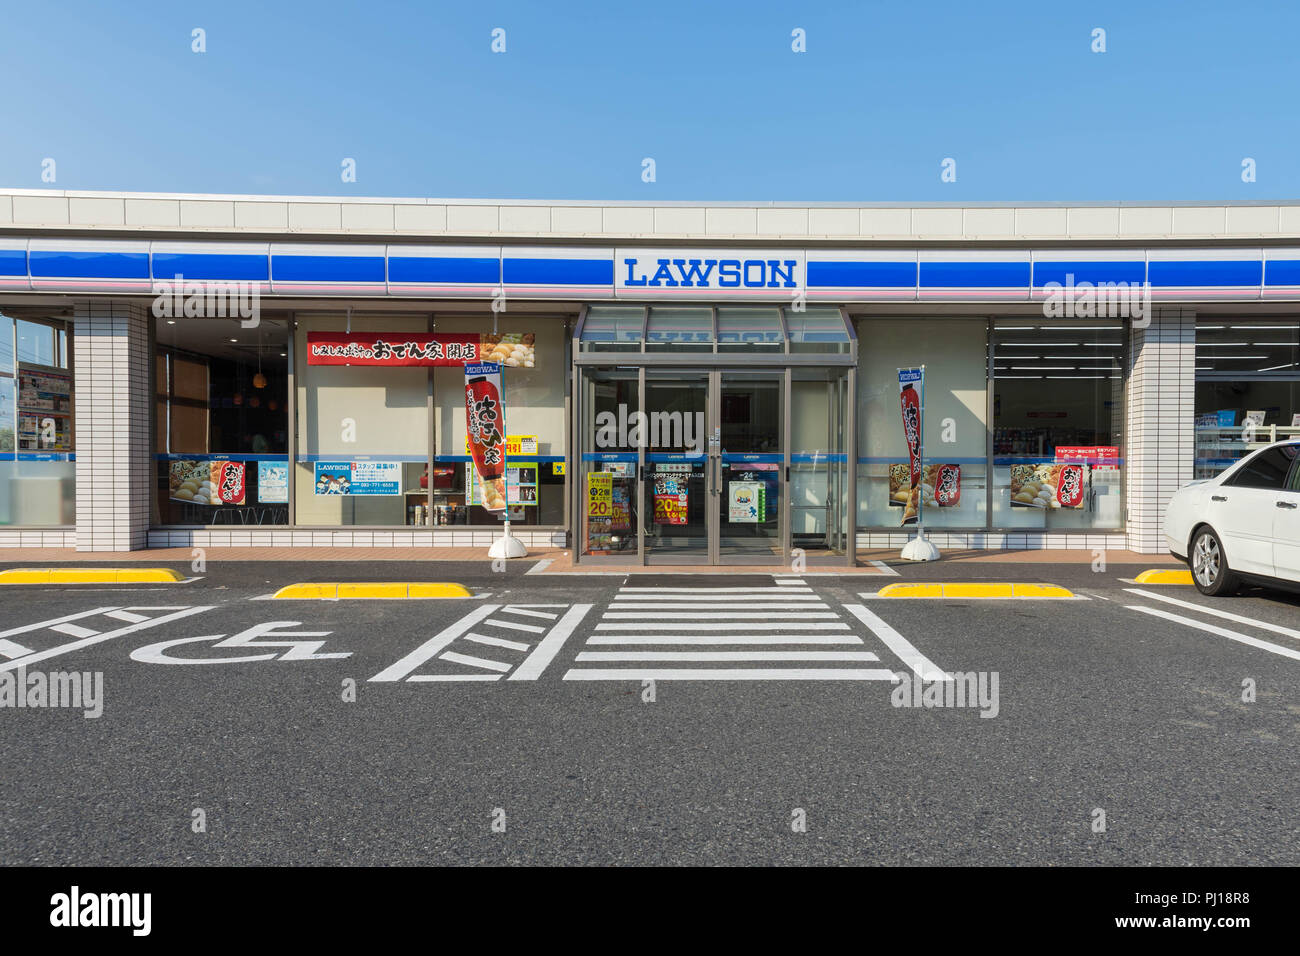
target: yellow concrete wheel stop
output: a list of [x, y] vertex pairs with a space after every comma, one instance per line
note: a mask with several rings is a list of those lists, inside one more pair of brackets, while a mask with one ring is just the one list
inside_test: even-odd
[[314, 600], [359, 599], [414, 599], [465, 598], [472, 597], [472, 593], [461, 584], [441, 582], [328, 582], [324, 583], [301, 583], [284, 586], [272, 596], [276, 599]]
[[102, 568], [23, 568], [0, 571], [0, 585], [31, 584], [119, 584], [176, 583], [186, 580], [179, 572], [164, 568]]
[[1168, 585], [1193, 585], [1193, 580], [1190, 570], [1184, 569], [1149, 569], [1142, 572], [1135, 578], [1135, 582], [1139, 584]]

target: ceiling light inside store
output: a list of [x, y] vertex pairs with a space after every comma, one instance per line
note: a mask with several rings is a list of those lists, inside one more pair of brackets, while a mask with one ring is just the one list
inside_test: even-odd
[[1257, 371], [1264, 372], [1294, 367], [1299, 363], [1288, 363], [1284, 364], [1260, 369]]
[[1295, 324], [1283, 323], [1278, 324], [1262, 325], [1233, 325], [1228, 328], [1235, 330], [1271, 330], [1278, 329], [1295, 328]]
[[1009, 342], [995, 343], [996, 346], [1025, 347], [1041, 348], [1047, 345], [1054, 347], [1068, 347], [1080, 345], [1082, 343], [1068, 342], [1055, 342], [1045, 343], [1040, 341], [1031, 343], [1027, 342]]
[[1052, 380], [1076, 379], [1089, 380], [1106, 378], [1103, 376], [1046, 376], [1047, 379]]
[[1204, 361], [1225, 360], [1250, 360], [1265, 359], [1270, 357], [1264, 353], [1259, 355], [1196, 355], [1195, 359]]
[[1290, 346], [1294, 347], [1300, 344], [1300, 342], [1290, 341], [1292, 342], [1255, 342], [1249, 343], [1255, 347], [1278, 346]]
[[1029, 371], [1069, 370], [1074, 370], [1075, 366], [1012, 366], [1012, 370]]
[[1205, 342], [1199, 343], [1200, 347], [1247, 347], [1251, 343], [1244, 341], [1238, 342]]

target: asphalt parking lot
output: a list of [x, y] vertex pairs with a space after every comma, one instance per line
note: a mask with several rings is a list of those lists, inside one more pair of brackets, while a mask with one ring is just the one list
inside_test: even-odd
[[[1133, 567], [1042, 563], [905, 566], [895, 575], [545, 575], [524, 561], [496, 574], [490, 564], [353, 566], [248, 562], [211, 566], [182, 584], [147, 586], [14, 586], [0, 589], [0, 675], [100, 674], [99, 716], [71, 707], [0, 705], [0, 752], [11, 771], [0, 780], [0, 859], [9, 864], [554, 863], [1296, 864], [1300, 859], [1294, 824], [1300, 804], [1300, 597], [1256, 588], [1228, 601], [1203, 598], [1192, 588], [1132, 584]], [[453, 580], [466, 585], [472, 597], [446, 600], [272, 600], [268, 595], [294, 581]], [[887, 583], [960, 579], [1060, 583], [1075, 592], [1074, 600], [892, 599], [875, 596]]]

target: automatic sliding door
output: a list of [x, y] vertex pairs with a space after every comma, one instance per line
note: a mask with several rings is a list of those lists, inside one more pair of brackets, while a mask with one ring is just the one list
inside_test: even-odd
[[847, 372], [843, 369], [816, 369], [794, 368], [791, 373], [791, 473], [790, 480], [792, 547], [803, 550], [811, 564], [843, 556], [849, 547], [851, 530], [848, 502], [847, 423]]
[[784, 371], [753, 372], [720, 371], [719, 376], [718, 418], [720, 427], [717, 499], [719, 537], [718, 554], [721, 564], [778, 564], [784, 561], [781, 533], [782, 500], [784, 485], [783, 422], [783, 394]]
[[714, 522], [710, 505], [711, 479], [706, 449], [710, 373], [702, 372], [645, 370], [645, 416], [641, 423], [641, 441], [646, 448], [642, 508], [646, 564], [706, 564], [711, 562], [710, 532]]

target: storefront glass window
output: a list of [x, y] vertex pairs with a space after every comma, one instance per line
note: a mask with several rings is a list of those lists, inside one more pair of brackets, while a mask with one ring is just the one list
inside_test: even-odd
[[244, 329], [237, 319], [157, 319], [155, 327], [155, 438], [156, 486], [154, 523], [166, 526], [260, 526], [288, 524], [288, 320], [263, 319], [256, 328]]
[[1281, 439], [1300, 436], [1300, 325], [1295, 318], [1245, 318], [1204, 316], [1196, 326], [1196, 356], [1195, 417], [1196, 439], [1195, 478], [1210, 478], [1220, 473], [1249, 452]]
[[1122, 321], [1075, 321], [1047, 325], [1041, 320], [997, 320], [994, 324], [994, 457], [993, 526], [997, 528], [1028, 528], [1050, 530], [1123, 528], [1123, 453], [1125, 330]]
[[[507, 489], [512, 525], [564, 527], [565, 476], [566, 334], [565, 320], [549, 316], [499, 317], [494, 325], [492, 318], [481, 315], [435, 315], [435, 332], [475, 332], [532, 338], [533, 366], [504, 368], [504, 411], [507, 437]], [[440, 524], [497, 526], [505, 513], [488, 511], [483, 505], [466, 444], [465, 375], [461, 368], [433, 368], [437, 440], [433, 472], [432, 510], [425, 523]]]
[[61, 320], [14, 319], [0, 314], [0, 525], [43, 526], [72, 525], [75, 521], [75, 430], [73, 373], [67, 324]]
[[[910, 488], [910, 464], [901, 416], [897, 370], [925, 364], [924, 464], [926, 468], [925, 499], [920, 509], [926, 527], [981, 529], [987, 524], [987, 320], [908, 317], [863, 319], [857, 323], [860, 363], [858, 382], [858, 526], [874, 528], [898, 528], [903, 520]], [[941, 465], [956, 469], [959, 494], [954, 503], [939, 506], [933, 492]]]
[[[430, 438], [431, 368], [418, 366], [314, 365], [307, 361], [307, 334], [316, 331], [345, 332], [349, 323], [346, 314], [298, 315], [295, 330], [295, 350], [297, 402], [297, 459], [294, 469], [296, 525], [301, 526], [351, 526], [398, 527], [422, 523], [427, 506]], [[429, 316], [352, 314], [352, 327], [396, 333], [428, 333]]]

